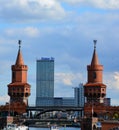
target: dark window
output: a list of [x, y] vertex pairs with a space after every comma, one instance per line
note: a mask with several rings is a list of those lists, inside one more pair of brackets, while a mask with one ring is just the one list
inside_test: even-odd
[[24, 95], [24, 93], [21, 93], [21, 97], [25, 96]]
[[12, 78], [15, 79], [15, 72], [12, 72]]
[[93, 78], [96, 79], [96, 72], [93, 72]]
[[28, 93], [25, 93], [26, 98], [28, 95]]

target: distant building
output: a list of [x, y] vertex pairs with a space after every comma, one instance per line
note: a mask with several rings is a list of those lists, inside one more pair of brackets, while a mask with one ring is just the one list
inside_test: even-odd
[[107, 106], [111, 106], [111, 99], [109, 98], [104, 98], [104, 105]]
[[82, 82], [81, 84], [80, 82], [79, 86], [74, 88], [74, 92], [75, 106], [85, 107], [84, 106], [84, 90]]
[[39, 60], [37, 60], [37, 64], [36, 77], [36, 106], [78, 106], [83, 107], [84, 105], [84, 93], [83, 84], [80, 84], [79, 87], [74, 88], [74, 97], [55, 97], [54, 99], [54, 58], [42, 58]]
[[63, 104], [63, 102], [62, 97], [55, 97], [54, 100], [54, 106], [62, 106]]
[[55, 97], [54, 100], [54, 106], [74, 106], [75, 104], [74, 97]]
[[75, 106], [75, 104], [74, 97], [63, 97], [62, 101], [63, 99], [63, 106]]
[[36, 106], [42, 106], [53, 105], [54, 91], [54, 58], [42, 58], [39, 60], [37, 60], [37, 64], [36, 77]]
[[36, 101], [36, 106], [53, 106], [54, 104], [54, 98], [46, 97], [42, 98], [44, 97], [38, 97]]

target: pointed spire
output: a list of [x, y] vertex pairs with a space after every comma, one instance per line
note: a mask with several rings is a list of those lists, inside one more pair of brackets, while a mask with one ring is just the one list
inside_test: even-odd
[[18, 55], [17, 54], [16, 64], [14, 65], [24, 65], [24, 62], [22, 57], [21, 48], [21, 40], [18, 41], [19, 46]]
[[98, 57], [96, 51], [96, 46], [97, 40], [92, 41], [94, 42], [94, 50], [92, 59], [91, 64], [92, 65], [99, 65]]

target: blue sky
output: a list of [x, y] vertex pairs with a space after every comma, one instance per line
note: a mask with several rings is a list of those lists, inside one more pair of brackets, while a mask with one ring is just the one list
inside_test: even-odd
[[97, 51], [99, 59], [100, 64], [104, 65], [104, 72], [103, 81], [107, 86], [107, 97], [112, 98], [112, 105], [119, 105], [119, 58], [118, 54], [119, 50], [119, 0], [57, 0], [21, 0], [23, 1], [15, 0], [10, 1], [8, 0], [3, 0], [5, 1], [0, 1], [0, 5], [2, 5], [0, 8], [0, 71], [0, 84], [1, 88], [0, 95], [0, 103], [3, 104], [8, 100], [7, 91], [7, 86], [11, 81], [11, 65], [15, 64], [18, 48], [18, 39], [22, 40], [22, 52], [24, 59], [25, 64], [29, 66], [28, 75], [28, 83], [31, 84], [31, 95], [29, 99], [30, 104], [35, 104], [36, 82], [36, 59], [40, 59], [42, 57], [55, 57], [55, 96], [62, 97], [73, 97], [73, 89], [71, 88], [78, 86], [79, 83], [87, 83], [87, 66], [91, 61], [93, 50], [93, 40], [97, 38]]

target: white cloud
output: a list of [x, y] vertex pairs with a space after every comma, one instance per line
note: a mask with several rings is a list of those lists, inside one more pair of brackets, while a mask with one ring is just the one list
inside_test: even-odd
[[[1, 74], [0, 81], [3, 77], [7, 77], [11, 78], [11, 73], [10, 66], [15, 63], [15, 59], [17, 54], [17, 39], [25, 40], [24, 44], [29, 43], [23, 47], [24, 52], [23, 54], [25, 63], [29, 66], [29, 69], [31, 69], [30, 73], [35, 73], [35, 67], [31, 66], [35, 63], [35, 57], [49, 56], [53, 56], [56, 60], [58, 62], [56, 67], [59, 73], [56, 73], [56, 87], [66, 89], [62, 87], [68, 86], [68, 89], [73, 86], [77, 86], [79, 83], [87, 80], [85, 76], [85, 79], [80, 73], [86, 73], [86, 65], [89, 64], [91, 59], [93, 46], [92, 40], [96, 38], [99, 44], [98, 44], [97, 48], [99, 47], [98, 51], [102, 56], [98, 59], [104, 66], [106, 65], [111, 68], [106, 70], [111, 74], [106, 74], [106, 82], [107, 88], [115, 90], [119, 89], [119, 72], [114, 73], [109, 71], [117, 71], [119, 62], [117, 54], [119, 49], [118, 43], [119, 39], [118, 35], [119, 33], [119, 16], [117, 12], [110, 11], [103, 14], [102, 11], [95, 12], [91, 12], [92, 8], [89, 9], [89, 11], [83, 11], [87, 6], [106, 9], [118, 9], [119, 4], [118, 3], [119, 1], [113, 0], [113, 4], [111, 0], [105, 1], [107, 0], [11, 0], [13, 1], [3, 0], [5, 1], [0, 1], [0, 5], [2, 5], [0, 11], [1, 23], [0, 28], [1, 26], [0, 45], [1, 45], [0, 52], [1, 66], [0, 70]], [[61, 1], [64, 1], [72, 5], [66, 8], [70, 8], [69, 10], [62, 6]], [[70, 7], [75, 5], [83, 7], [81, 12], [75, 8]], [[72, 11], [73, 9], [73, 14], [69, 15], [68, 19], [62, 19], [65, 17], [66, 13]], [[55, 20], [61, 20], [66, 22], [64, 23], [60, 22], [58, 23], [53, 21]], [[22, 22], [25, 24], [12, 24], [15, 22]], [[11, 81], [3, 78], [5, 82], [9, 83]], [[5, 27], [3, 20], [8, 23]], [[39, 24], [41, 20], [44, 24]], [[32, 82], [36, 83], [34, 78]], [[13, 21], [11, 25], [9, 21]], [[4, 86], [7, 86], [3, 81]], [[114, 63], [115, 58], [113, 57], [117, 57]], [[29, 25], [29, 21], [34, 23], [30, 23]], [[34, 83], [32, 87], [35, 87]], [[58, 93], [62, 90], [59, 90]], [[43, 21], [47, 21], [47, 23]], [[30, 77], [30, 75], [27, 76]]]
[[26, 27], [23, 31], [30, 37], [35, 37], [39, 36], [39, 32], [38, 28], [34, 27]]
[[106, 77], [105, 80], [107, 87], [107, 89], [118, 90], [119, 92], [119, 72], [110, 72], [105, 74], [107, 75], [104, 77]]
[[82, 78], [82, 75], [79, 73], [56, 73], [55, 76], [55, 78], [56, 76], [55, 81], [57, 85], [59, 83], [64, 85], [67, 86], [78, 86], [78, 85], [80, 82]]
[[61, 0], [68, 3], [71, 5], [80, 6], [86, 6], [99, 8], [104, 9], [119, 9], [119, 1], [117, 0]]
[[93, 0], [92, 5], [93, 3], [95, 7], [106, 9], [119, 9], [119, 1], [117, 0], [99, 0], [97, 1]]
[[112, 106], [119, 106], [119, 102], [118, 98], [113, 98], [115, 99], [112, 98], [111, 100], [112, 104], [111, 102]]
[[119, 72], [118, 71], [116, 72], [108, 72], [104, 73], [104, 82], [103, 83], [107, 86], [106, 90], [107, 89], [106, 95], [108, 95], [105, 97], [111, 98], [111, 104], [114, 105], [118, 105], [119, 103], [118, 97], [119, 93], [118, 95], [119, 91]]
[[15, 37], [13, 36], [22, 37], [33, 37], [31, 38], [35, 37], [39, 37], [40, 33], [39, 29], [37, 27], [27, 26], [23, 28], [8, 28], [4, 30], [4, 34], [9, 37]]
[[20, 1], [18, 0], [14, 0], [10, 1], [6, 0], [4, 1], [0, 1], [0, 5], [2, 5], [0, 11], [1, 20], [8, 22], [8, 21], [15, 22], [20, 22], [20, 23], [25, 21], [29, 22], [36, 21], [36, 20], [40, 22], [40, 21], [51, 20], [58, 20], [62, 19], [65, 15], [65, 11], [64, 10], [58, 2], [54, 0], [36, 0], [24, 0]]
[[0, 96], [0, 104], [4, 104], [3, 105], [7, 102], [9, 102], [10, 98], [8, 95], [4, 95], [6, 96]]
[[114, 86], [111, 87], [115, 88], [114, 87], [118, 89], [119, 89], [119, 72], [114, 72], [113, 78], [114, 80]]

